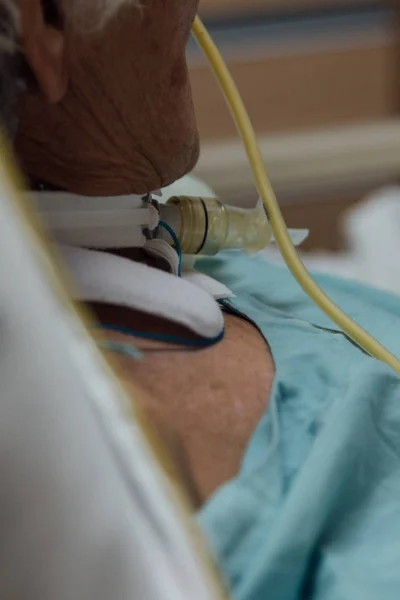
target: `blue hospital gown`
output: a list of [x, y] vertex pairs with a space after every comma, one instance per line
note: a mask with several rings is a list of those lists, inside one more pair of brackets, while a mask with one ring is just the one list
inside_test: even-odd
[[[249, 442], [238, 476], [220, 488], [200, 512], [199, 520], [236, 600], [400, 600], [400, 379], [390, 368], [366, 355], [348, 340], [309, 300], [285, 267], [271, 265], [262, 257], [248, 258], [237, 254], [199, 261], [197, 267], [230, 287], [236, 296], [229, 304], [255, 322], [268, 341], [277, 369], [269, 407]], [[400, 298], [360, 285], [326, 276], [316, 276], [317, 281], [333, 300], [394, 353], [400, 356]]]

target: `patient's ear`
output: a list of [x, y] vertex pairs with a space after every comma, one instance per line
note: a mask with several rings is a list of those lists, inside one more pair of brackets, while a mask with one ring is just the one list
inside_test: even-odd
[[[59, 19], [55, 22], [56, 0], [19, 0], [20, 16], [21, 42], [25, 58], [30, 67], [41, 90], [50, 103], [60, 102], [67, 90], [67, 75], [64, 58], [65, 41], [64, 30]], [[50, 6], [53, 12], [48, 12]], [[49, 19], [49, 13], [53, 18]]]

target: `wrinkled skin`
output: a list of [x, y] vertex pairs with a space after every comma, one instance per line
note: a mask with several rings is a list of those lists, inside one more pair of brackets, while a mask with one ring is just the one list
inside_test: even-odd
[[65, 33], [65, 52], [63, 58], [68, 78], [68, 88], [60, 102], [50, 104], [43, 101], [43, 93], [34, 90], [27, 94], [22, 106], [20, 132], [16, 145], [25, 171], [31, 178], [76, 192], [91, 195], [106, 194], [140, 193], [156, 189], [177, 179], [193, 167], [198, 157], [198, 139], [185, 56], [185, 48], [197, 7], [197, 0], [146, 0], [145, 7], [140, 10], [134, 7], [124, 8], [100, 34], [74, 35], [68, 28]]

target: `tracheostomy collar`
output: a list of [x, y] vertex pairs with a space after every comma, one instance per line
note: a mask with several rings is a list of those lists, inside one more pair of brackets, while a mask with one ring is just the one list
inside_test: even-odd
[[[157, 203], [152, 196], [85, 197], [62, 192], [35, 192], [34, 200], [42, 218], [57, 246], [64, 264], [74, 282], [78, 299], [85, 302], [105, 303], [155, 315], [185, 327], [204, 340], [205, 345], [221, 339], [224, 326], [222, 311], [218, 301], [233, 295], [225, 285], [191, 269], [185, 269], [178, 278], [178, 256], [176, 250], [156, 233], [159, 229], [160, 216]], [[168, 264], [168, 272], [115, 255], [110, 250], [122, 247], [142, 247], [144, 251]]]

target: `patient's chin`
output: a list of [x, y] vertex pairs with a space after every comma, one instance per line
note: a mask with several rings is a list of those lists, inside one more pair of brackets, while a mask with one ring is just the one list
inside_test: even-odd
[[[174, 144], [169, 148], [164, 157], [160, 156], [155, 162], [155, 169], [153, 175], [153, 181], [147, 181], [147, 190], [153, 190], [157, 187], [165, 187], [173, 183], [192, 171], [198, 162], [200, 150], [198, 131], [194, 131], [190, 137], [180, 144]], [[156, 186], [153, 184], [158, 181]]]

